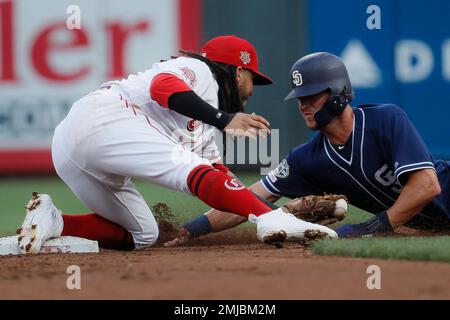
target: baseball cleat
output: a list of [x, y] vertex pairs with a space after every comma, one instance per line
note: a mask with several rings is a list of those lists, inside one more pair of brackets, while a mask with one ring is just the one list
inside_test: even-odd
[[337, 233], [333, 230], [327, 227], [321, 225], [308, 222], [299, 219], [289, 213], [285, 213], [280, 207], [279, 209], [266, 213], [257, 217], [253, 215], [249, 215], [249, 220], [257, 224], [257, 236], [260, 241], [267, 243], [279, 243], [285, 241], [299, 241], [316, 239], [328, 237], [331, 238], [338, 238]]
[[21, 228], [16, 231], [19, 234], [18, 241], [19, 250], [25, 254], [38, 254], [44, 242], [51, 238], [60, 237], [63, 229], [63, 219], [60, 211], [54, 205], [49, 195], [33, 192], [32, 197], [26, 206], [26, 216]]

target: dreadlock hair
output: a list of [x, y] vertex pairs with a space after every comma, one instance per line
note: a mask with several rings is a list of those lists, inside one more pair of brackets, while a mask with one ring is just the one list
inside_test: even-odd
[[234, 113], [243, 111], [244, 107], [242, 103], [236, 81], [236, 71], [237, 67], [232, 65], [216, 62], [209, 59], [200, 54], [189, 51], [180, 50], [179, 52], [189, 57], [197, 59], [207, 64], [217, 81], [219, 88], [218, 96], [219, 100], [219, 110], [229, 113]]

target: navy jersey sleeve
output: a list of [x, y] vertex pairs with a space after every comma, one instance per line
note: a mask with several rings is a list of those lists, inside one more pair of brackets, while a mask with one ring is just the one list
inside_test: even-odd
[[317, 193], [317, 191], [306, 181], [305, 181], [297, 167], [299, 166], [301, 159], [299, 155], [299, 148], [294, 148], [280, 163], [276, 168], [271, 171], [268, 175], [261, 180], [262, 184], [268, 192], [274, 195], [287, 197], [290, 198], [295, 198]]
[[406, 180], [407, 173], [413, 171], [421, 169], [430, 168], [434, 169], [432, 158], [423, 140], [418, 132], [405, 113], [401, 109], [394, 105], [394, 111], [390, 116], [391, 127], [389, 131], [388, 142], [388, 147], [391, 154], [392, 167], [395, 169], [395, 175], [398, 180], [403, 186]]

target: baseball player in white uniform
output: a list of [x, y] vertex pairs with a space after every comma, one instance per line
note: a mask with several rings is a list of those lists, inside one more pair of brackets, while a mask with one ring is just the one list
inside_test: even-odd
[[236, 179], [227, 174], [227, 168], [222, 164], [214, 138], [214, 128], [240, 135], [254, 136], [262, 131], [269, 132], [269, 123], [261, 116], [242, 113], [243, 109], [253, 90], [253, 85], [271, 84], [271, 80], [259, 71], [256, 50], [248, 41], [234, 36], [220, 36], [209, 41], [203, 48], [201, 54], [185, 52], [185, 56], [154, 64], [150, 69], [122, 80], [109, 82], [75, 102], [67, 116], [56, 128], [52, 144], [52, 156], [57, 173], [79, 199], [95, 213], [79, 215], [63, 215], [53, 204], [49, 196], [35, 193], [27, 206], [27, 215], [20, 231], [19, 248], [24, 253], [38, 253], [43, 242], [49, 238], [64, 235], [77, 236], [99, 241], [101, 247], [122, 250], [139, 249], [153, 245], [158, 237], [158, 226], [149, 207], [132, 182], [132, 178], [138, 178], [174, 190], [194, 195], [213, 208], [252, 218], [257, 224], [258, 237], [265, 242], [273, 239], [301, 237], [306, 229], [320, 230], [335, 238], [335, 232], [325, 227], [305, 222], [279, 210], [274, 211], [258, 199]]

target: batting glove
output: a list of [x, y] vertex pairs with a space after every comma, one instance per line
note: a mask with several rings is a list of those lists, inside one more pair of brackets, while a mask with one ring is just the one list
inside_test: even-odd
[[365, 222], [358, 224], [346, 224], [339, 227], [335, 230], [339, 237], [356, 237], [360, 236], [369, 235], [380, 232], [380, 233], [393, 232], [393, 229], [389, 221], [386, 211], [383, 211]]

